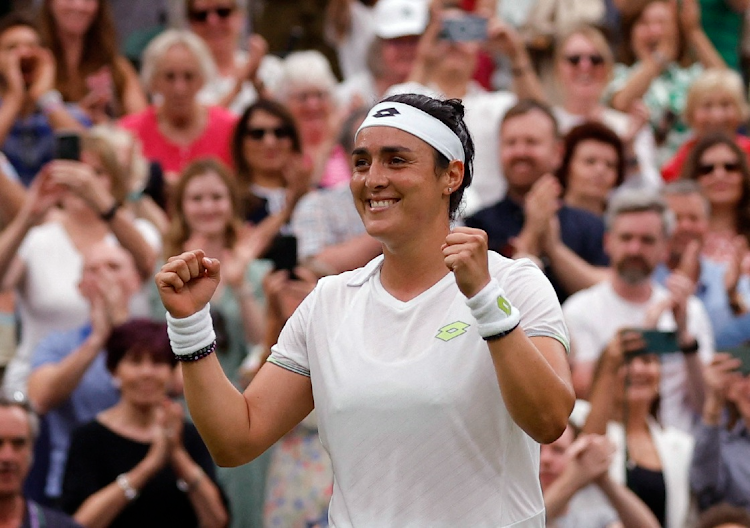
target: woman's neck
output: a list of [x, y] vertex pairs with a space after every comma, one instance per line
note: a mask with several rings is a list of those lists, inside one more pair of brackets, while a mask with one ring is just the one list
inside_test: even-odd
[[157, 111], [159, 119], [163, 125], [176, 130], [187, 131], [201, 124], [203, 113], [203, 108], [200, 104], [195, 102], [188, 111], [178, 113], [170, 111], [162, 106]]
[[737, 214], [735, 208], [731, 206], [712, 206], [711, 216], [709, 220], [709, 230], [716, 233], [721, 232], [729, 232], [733, 233], [737, 231]]
[[273, 189], [286, 187], [286, 181], [284, 175], [281, 171], [270, 171], [254, 170], [252, 174], [253, 183], [261, 187]]
[[575, 116], [578, 116], [586, 118], [591, 118], [595, 116], [601, 108], [601, 103], [596, 99], [589, 99], [570, 96], [565, 98], [563, 105], [565, 111]]
[[65, 59], [65, 67], [68, 72], [77, 76], [81, 63], [83, 52], [84, 40], [83, 36], [68, 33], [60, 32], [59, 36]]
[[146, 406], [139, 406], [131, 403], [127, 400], [121, 399], [119, 403], [112, 407], [109, 417], [113, 422], [121, 426], [125, 430], [143, 433], [144, 435], [151, 430], [155, 420], [157, 406], [152, 405]]
[[464, 98], [468, 90], [468, 85], [472, 77], [466, 77], [455, 73], [457, 72], [446, 72], [437, 73], [433, 78], [432, 81], [447, 98], [456, 98], [460, 99]]
[[628, 434], [649, 433], [648, 423], [647, 418], [649, 414], [649, 410], [650, 404], [645, 402], [639, 403], [628, 402], [626, 414], [624, 417], [625, 421], [625, 427]]
[[190, 247], [184, 247], [183, 249], [187, 251], [198, 249], [203, 249], [206, 255], [210, 258], [217, 258], [221, 259], [223, 257], [223, 253], [226, 249], [226, 241], [223, 234], [204, 235], [202, 236], [203, 240], [200, 248]]
[[383, 243], [384, 262], [381, 271], [381, 282], [384, 288], [392, 295], [402, 301], [407, 301], [419, 295], [431, 287], [444, 277], [449, 271], [445, 264], [441, 247], [450, 231], [447, 224], [444, 229], [433, 229], [434, 234], [426, 239], [417, 234], [402, 244]]

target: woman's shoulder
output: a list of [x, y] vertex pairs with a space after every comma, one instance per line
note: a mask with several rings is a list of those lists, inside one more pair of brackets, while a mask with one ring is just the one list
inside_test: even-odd
[[150, 105], [142, 111], [123, 116], [118, 122], [119, 126], [129, 130], [138, 130], [147, 126], [157, 126], [156, 111], [154, 105]]
[[233, 127], [239, 118], [229, 110], [223, 107], [216, 105], [208, 106], [208, 116], [209, 126], [222, 127], [228, 126]]

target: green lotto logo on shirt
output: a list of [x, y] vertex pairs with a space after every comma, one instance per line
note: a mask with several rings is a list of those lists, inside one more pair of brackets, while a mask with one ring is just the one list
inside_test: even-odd
[[470, 325], [466, 323], [460, 321], [456, 321], [456, 322], [448, 324], [439, 329], [438, 333], [435, 337], [442, 340], [446, 342], [466, 333]]

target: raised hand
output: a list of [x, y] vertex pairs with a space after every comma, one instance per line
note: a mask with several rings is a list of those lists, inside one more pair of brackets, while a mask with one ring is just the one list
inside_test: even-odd
[[54, 160], [49, 166], [52, 180], [56, 183], [65, 187], [85, 201], [94, 210], [102, 213], [110, 209], [114, 203], [114, 199], [103, 178], [98, 175], [90, 165], [78, 161], [62, 160]]
[[220, 281], [220, 264], [218, 260], [207, 258], [202, 250], [192, 250], [170, 258], [162, 267], [155, 277], [155, 281], [162, 302], [169, 313], [176, 318], [185, 318], [201, 310], [211, 299]]
[[63, 187], [56, 183], [50, 174], [49, 165], [46, 165], [40, 172], [33, 181], [30, 187], [26, 200], [22, 209], [22, 214], [26, 215], [31, 225], [35, 225], [43, 220], [49, 210], [60, 202], [64, 191]]
[[445, 264], [454, 274], [456, 282], [460, 290], [467, 298], [471, 298], [489, 283], [491, 278], [488, 267], [488, 243], [487, 234], [479, 229], [464, 227], [456, 227], [446, 238], [442, 248]]
[[34, 77], [29, 89], [29, 95], [33, 101], [37, 101], [41, 96], [54, 88], [55, 84], [56, 69], [54, 57], [51, 50], [39, 47], [35, 51], [35, 60]]

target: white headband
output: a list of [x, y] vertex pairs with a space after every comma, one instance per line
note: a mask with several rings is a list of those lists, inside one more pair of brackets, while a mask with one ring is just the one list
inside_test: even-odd
[[459, 160], [465, 163], [465, 155], [462, 143], [457, 135], [446, 125], [438, 119], [419, 109], [404, 103], [386, 101], [377, 104], [369, 111], [368, 115], [355, 134], [355, 140], [360, 131], [365, 128], [379, 126], [393, 127], [404, 131], [421, 139], [433, 147], [450, 160]]

